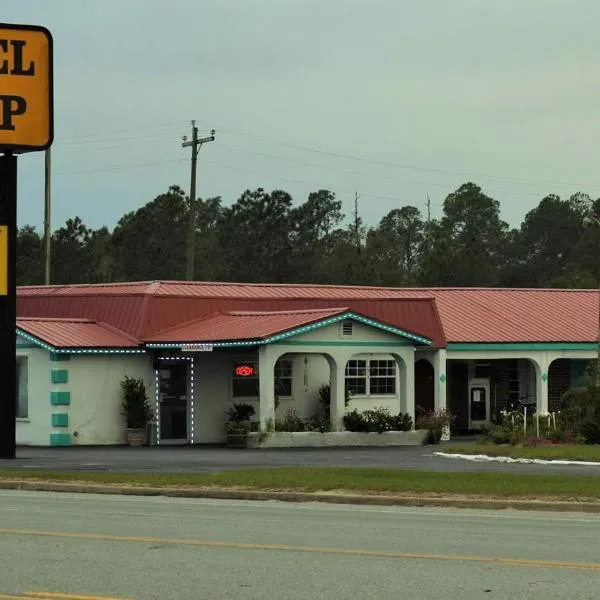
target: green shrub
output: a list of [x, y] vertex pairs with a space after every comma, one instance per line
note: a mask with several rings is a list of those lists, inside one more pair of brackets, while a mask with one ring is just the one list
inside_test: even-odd
[[600, 444], [600, 422], [593, 419], [589, 419], [582, 422], [580, 428], [580, 432], [586, 444]]
[[304, 421], [296, 410], [291, 407], [286, 413], [283, 419], [275, 421], [275, 431], [296, 432], [306, 431], [307, 427]]
[[231, 407], [227, 411], [228, 422], [233, 422], [250, 421], [251, 417], [255, 415], [255, 409], [252, 405], [246, 404], [235, 404]]
[[344, 415], [343, 420], [344, 426], [347, 431], [358, 432], [367, 432], [371, 431], [369, 424], [364, 416], [355, 409], [354, 410]]
[[412, 419], [410, 415], [401, 413], [393, 416], [387, 408], [379, 407], [359, 413], [356, 409], [346, 414], [343, 419], [346, 431], [363, 432], [373, 432], [382, 433], [388, 431], [407, 431], [412, 429]]

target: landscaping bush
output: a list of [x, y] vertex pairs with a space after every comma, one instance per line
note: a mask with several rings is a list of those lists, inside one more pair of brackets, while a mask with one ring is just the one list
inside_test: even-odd
[[582, 422], [580, 428], [580, 432], [582, 437], [586, 444], [600, 444], [600, 421], [589, 419]]
[[254, 416], [255, 412], [255, 408], [251, 405], [247, 404], [235, 404], [231, 407], [227, 411], [228, 422], [233, 422], [250, 421], [252, 416]]
[[275, 421], [275, 431], [296, 432], [306, 431], [307, 427], [305, 421], [300, 417], [298, 412], [291, 407], [286, 413], [283, 419]]
[[440, 440], [445, 427], [450, 427], [455, 418], [450, 412], [445, 409], [438, 409], [436, 410], [430, 411], [419, 417], [417, 421], [417, 429], [425, 429], [429, 431], [429, 434], [426, 443], [438, 444]]
[[379, 407], [359, 413], [356, 409], [346, 414], [343, 419], [346, 431], [363, 432], [373, 432], [382, 433], [388, 431], [407, 431], [412, 429], [412, 419], [409, 414], [400, 413], [393, 416], [387, 408]]
[[365, 417], [355, 409], [354, 410], [344, 415], [343, 420], [344, 426], [347, 431], [358, 432], [367, 432], [371, 431], [368, 423]]

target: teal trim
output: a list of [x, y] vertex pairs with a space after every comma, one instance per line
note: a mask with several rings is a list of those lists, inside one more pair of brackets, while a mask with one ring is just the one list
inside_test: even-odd
[[305, 341], [292, 340], [288, 341], [282, 341], [274, 342], [274, 345], [304, 346], [327, 347], [386, 347], [391, 348], [411, 346], [409, 343], [396, 342], [354, 342], [332, 341]]
[[[188, 340], [188, 342], [152, 343], [145, 344], [148, 349], [164, 349], [173, 348], [182, 349], [188, 343], [200, 344], [205, 343], [213, 348], [224, 347], [235, 347], [265, 345], [278, 343], [282, 340], [325, 327], [349, 319], [369, 326], [408, 340], [407, 344], [418, 344], [431, 346], [432, 340], [385, 324], [378, 321], [361, 316], [351, 312], [347, 312], [300, 327], [262, 339], [250, 339], [234, 341], [222, 341], [210, 342], [203, 340]], [[340, 342], [340, 346], [351, 346], [352, 342]], [[366, 342], [365, 345], [375, 345]], [[385, 345], [395, 345], [391, 342]]]
[[560, 342], [556, 343], [448, 343], [447, 351], [517, 351], [526, 350], [543, 351], [548, 350], [565, 351], [588, 350], [594, 351], [598, 349], [598, 343], [567, 343]]
[[39, 346], [35, 344], [31, 343], [17, 343], [16, 346], [17, 349], [39, 349]]
[[69, 361], [71, 357], [70, 356], [69, 354], [52, 352], [51, 354], [50, 352], [50, 360], [53, 362], [58, 362]]
[[67, 369], [51, 369], [51, 383], [56, 384], [64, 384], [68, 383], [69, 377], [69, 373]]
[[71, 435], [68, 433], [50, 433], [50, 446], [56, 447], [57, 446], [71, 446]]
[[117, 348], [63, 348], [58, 348], [47, 343], [36, 337], [31, 335], [19, 328], [17, 328], [16, 333], [19, 336], [29, 341], [35, 345], [35, 347], [43, 348], [49, 352], [59, 354], [83, 354], [87, 355], [92, 354], [145, 354], [146, 350], [142, 348], [127, 348], [123, 349]]
[[414, 343], [418, 344], [431, 345], [431, 340], [382, 323], [373, 319], [363, 317], [352, 312], [348, 312], [301, 327], [268, 338], [263, 342], [266, 344], [273, 343], [281, 339], [291, 337], [330, 325], [345, 320], [353, 320], [361, 323], [407, 339]]
[[69, 421], [69, 415], [66, 413], [53, 413], [51, 416], [52, 427], [68, 427]]
[[70, 392], [66, 391], [50, 391], [50, 401], [51, 405], [55, 406], [62, 405], [71, 405], [71, 397]]

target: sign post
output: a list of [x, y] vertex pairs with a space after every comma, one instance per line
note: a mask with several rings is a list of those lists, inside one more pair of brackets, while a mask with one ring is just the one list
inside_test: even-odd
[[51, 33], [43, 27], [0, 23], [0, 379], [2, 386], [0, 397], [0, 458], [15, 458], [16, 452], [17, 385], [16, 352], [16, 247], [17, 225], [17, 157], [19, 153], [46, 150], [53, 142], [52, 43]]

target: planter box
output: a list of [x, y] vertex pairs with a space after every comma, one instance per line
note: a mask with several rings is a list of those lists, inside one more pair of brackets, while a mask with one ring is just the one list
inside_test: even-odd
[[227, 436], [227, 446], [231, 448], [248, 448], [248, 434], [244, 433], [228, 433]]
[[271, 448], [314, 447], [374, 447], [409, 446], [422, 445], [427, 437], [427, 430], [414, 430], [416, 431], [399, 432], [393, 431], [381, 433], [337, 432], [272, 432], [262, 436], [262, 441], [259, 433], [249, 433], [248, 438], [248, 447]]

